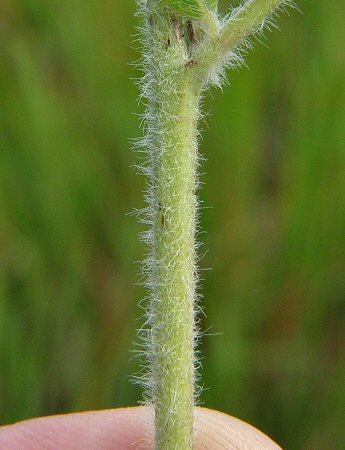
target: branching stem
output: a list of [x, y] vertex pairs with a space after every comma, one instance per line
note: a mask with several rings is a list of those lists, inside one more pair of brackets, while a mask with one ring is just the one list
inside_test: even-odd
[[[149, 155], [148, 164], [144, 171], [148, 174], [148, 204], [146, 221], [152, 224], [146, 239], [150, 247], [147, 263], [148, 285], [150, 292], [150, 301], [146, 312], [148, 325], [145, 336], [149, 367], [143, 378], [148, 401], [155, 405], [155, 441], [157, 450], [190, 450], [193, 446], [193, 411], [196, 396], [195, 353], [197, 330], [195, 315], [197, 274], [196, 267], [196, 245], [195, 240], [197, 216], [197, 129], [201, 94], [212, 78], [214, 72], [219, 72], [226, 64], [231, 51], [262, 26], [265, 18], [270, 17], [277, 7], [286, 4], [286, 0], [248, 0], [222, 21], [218, 20], [216, 12], [205, 8], [212, 0], [147, 0], [142, 7], [146, 22], [143, 35], [145, 36], [143, 94], [147, 101], [145, 147]], [[200, 17], [195, 21], [180, 13], [183, 4], [197, 6], [200, 1]], [[177, 13], [172, 6], [178, 1], [182, 1]]]

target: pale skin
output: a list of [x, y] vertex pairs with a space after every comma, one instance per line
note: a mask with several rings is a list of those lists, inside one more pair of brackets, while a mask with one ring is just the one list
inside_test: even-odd
[[[133, 407], [108, 410], [96, 411], [37, 418], [11, 425], [0, 427], [0, 450], [112, 450], [153, 449], [153, 434], [154, 424], [152, 407]], [[277, 450], [282, 449], [265, 435], [250, 425], [240, 420], [219, 412], [205, 408], [195, 408], [195, 439], [194, 446], [195, 450], [207, 449], [212, 450]]]

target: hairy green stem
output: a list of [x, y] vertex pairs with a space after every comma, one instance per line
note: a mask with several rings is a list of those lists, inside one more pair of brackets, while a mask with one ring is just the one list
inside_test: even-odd
[[219, 36], [218, 40], [224, 48], [225, 52], [229, 48], [233, 48], [240, 44], [243, 40], [262, 26], [267, 19], [269, 17], [280, 7], [288, 3], [286, 0], [247, 0], [243, 5], [236, 10], [225, 23]]
[[194, 351], [196, 331], [195, 318], [196, 279], [195, 244], [196, 210], [197, 126], [201, 84], [193, 75], [192, 65], [188, 63], [191, 43], [186, 40], [184, 26], [181, 20], [171, 15], [170, 10], [156, 12], [154, 6], [148, 14], [148, 27], [149, 31], [146, 86], [149, 101], [147, 118], [150, 153], [150, 175], [149, 200], [152, 225], [149, 280], [151, 295], [148, 317], [151, 326], [148, 339], [150, 358], [149, 386], [151, 399], [155, 407], [156, 449], [192, 449], [193, 423], [193, 412], [195, 393], [195, 362]]
[[194, 371], [194, 349], [195, 331], [194, 316], [195, 286], [195, 241], [196, 205], [195, 188], [197, 156], [196, 136], [197, 111], [199, 98], [198, 93], [191, 89], [189, 77], [184, 74], [156, 113], [158, 120], [166, 123], [167, 129], [157, 143], [157, 153], [154, 180], [154, 190], [157, 203], [154, 216], [155, 267], [154, 274], [155, 294], [152, 300], [152, 312], [156, 318], [152, 329], [153, 359], [152, 370], [155, 375], [156, 441], [157, 449], [189, 449], [192, 445], [192, 434], [195, 378]]
[[286, 0], [248, 0], [224, 20], [218, 20], [214, 0], [142, 0], [142, 10], [146, 20], [145, 33], [143, 95], [147, 101], [147, 110], [145, 115], [146, 133], [143, 144], [149, 155], [149, 164], [144, 168], [149, 180], [147, 200], [146, 220], [152, 225], [146, 236], [150, 251], [146, 264], [148, 277], [147, 284], [150, 291], [149, 305], [146, 311], [148, 327], [145, 331], [145, 343], [149, 365], [147, 372], [142, 378], [148, 401], [155, 406], [155, 445], [157, 450], [188, 450], [193, 448], [193, 413], [196, 395], [195, 356], [195, 346], [197, 338], [196, 314], [196, 288], [197, 280], [195, 239], [197, 218], [197, 204], [196, 191], [198, 182], [197, 171], [198, 162], [197, 141], [197, 130], [200, 100], [203, 89], [216, 80], [219, 73], [233, 56], [232, 50], [250, 34], [258, 29], [277, 7], [286, 4]]
[[[292, 4], [292, 0], [247, 0], [239, 7], [234, 10], [219, 26], [217, 35], [209, 32], [201, 44], [196, 50], [194, 56], [199, 65], [198, 69], [200, 78], [205, 77], [207, 73], [212, 72], [215, 66], [220, 65], [227, 64], [227, 61], [231, 60], [231, 53], [233, 50], [246, 43], [246, 39], [253, 34], [257, 32], [262, 32], [267, 23], [279, 9]], [[213, 23], [212, 30], [216, 27], [215, 23]]]

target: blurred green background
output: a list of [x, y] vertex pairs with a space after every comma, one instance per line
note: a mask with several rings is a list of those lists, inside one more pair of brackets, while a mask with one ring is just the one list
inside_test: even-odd
[[[140, 76], [132, 64], [139, 56], [135, 35], [135, 3], [124, 0], [0, 0], [0, 420], [2, 424], [42, 415], [72, 411], [134, 405], [141, 398], [140, 389], [129, 382], [129, 376], [138, 371], [138, 360], [132, 356], [141, 311], [137, 304], [146, 292], [136, 284], [145, 249], [136, 236], [143, 228], [128, 213], [143, 206], [144, 178], [137, 176], [132, 166], [141, 158], [131, 150], [129, 140], [140, 135], [137, 100], [138, 92], [132, 79]], [[202, 282], [205, 338], [202, 343], [204, 404], [239, 417], [267, 432], [286, 449], [339, 450], [345, 448], [345, 156], [345, 4], [338, 0], [299, 2], [302, 12], [279, 17], [281, 31], [266, 35], [268, 48], [259, 44], [247, 59], [249, 68], [229, 73], [230, 84], [222, 93], [214, 89], [206, 98], [204, 109], [208, 115], [201, 150], [207, 159], [203, 166], [202, 211], [202, 268]]]

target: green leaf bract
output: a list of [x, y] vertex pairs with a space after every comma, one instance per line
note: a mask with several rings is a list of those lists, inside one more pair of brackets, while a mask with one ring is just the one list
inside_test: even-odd
[[[183, 16], [189, 18], [193, 19], [197, 19], [201, 17], [203, 13], [203, 11], [198, 0], [165, 0], [166, 3], [177, 12]], [[207, 0], [207, 2], [213, 2], [213, 0]]]

